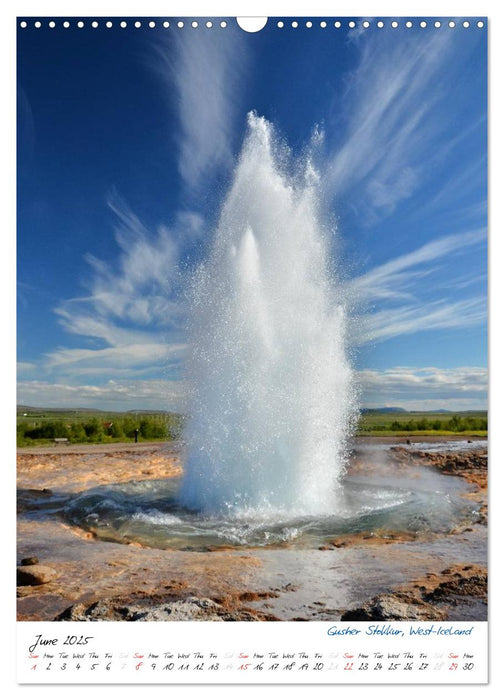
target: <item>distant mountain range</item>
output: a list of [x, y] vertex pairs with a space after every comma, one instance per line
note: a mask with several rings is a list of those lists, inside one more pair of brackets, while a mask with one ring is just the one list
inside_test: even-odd
[[401, 407], [382, 407], [378, 408], [363, 408], [360, 410], [361, 414], [378, 413], [380, 414], [385, 413], [401, 413], [424, 414], [458, 414], [456, 415], [465, 414], [471, 414], [480, 413], [487, 414], [486, 410], [477, 409], [471, 410], [460, 410], [456, 411], [447, 409], [438, 409], [440, 408], [429, 410], [407, 410]]
[[174, 413], [170, 411], [151, 409], [136, 409], [125, 411], [104, 410], [100, 409], [85, 407], [58, 407], [60, 408], [35, 407], [23, 405], [17, 405], [17, 413], [38, 413], [51, 414], [70, 413], [109, 414], [115, 414], [119, 413], [124, 414], [141, 414], [148, 415]]
[[[116, 414], [120, 413], [124, 414], [147, 415], [174, 413], [169, 411], [151, 409], [136, 409], [125, 411], [119, 411], [105, 410], [86, 407], [82, 408], [77, 407], [67, 408], [59, 407], [61, 408], [34, 407], [25, 405], [17, 405], [17, 414], [27, 413], [32, 414], [36, 413], [51, 414], [85, 413], [94, 414]], [[407, 413], [418, 414], [431, 414], [435, 413], [444, 414], [470, 414], [479, 413], [486, 414], [486, 410], [472, 410], [454, 411], [446, 409], [438, 409], [419, 411], [409, 411], [401, 407], [393, 406], [394, 407], [364, 408], [360, 410], [361, 414], [368, 414], [372, 413], [381, 414]]]

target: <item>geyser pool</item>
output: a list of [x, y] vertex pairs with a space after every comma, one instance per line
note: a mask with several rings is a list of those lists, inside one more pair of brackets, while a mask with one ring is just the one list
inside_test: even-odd
[[189, 417], [185, 437], [189, 450], [179, 496], [180, 505], [203, 513], [240, 514], [279, 512], [301, 515], [334, 514], [338, 507], [338, 483], [344, 473], [348, 436], [356, 413], [351, 368], [347, 357], [345, 304], [330, 268], [329, 246], [330, 231], [324, 224], [317, 192], [318, 177], [307, 159], [302, 173], [295, 171], [286, 149], [279, 144], [268, 121], [251, 113], [248, 120], [248, 131], [229, 192], [224, 202], [210, 254], [194, 275], [189, 296], [190, 317], [187, 377], [190, 392]]
[[[427, 537], [449, 533], [452, 529], [468, 525], [478, 519], [477, 507], [463, 495], [471, 489], [465, 481], [424, 467], [408, 470], [383, 464], [384, 456], [375, 451], [363, 454], [363, 469], [357, 473], [350, 462], [350, 473], [343, 478], [337, 512], [326, 515], [306, 515], [275, 511], [244, 511], [234, 514], [193, 512], [180, 506], [178, 495], [181, 479], [145, 480], [99, 486], [73, 496], [65, 503], [47, 504], [46, 509], [55, 509], [69, 522], [91, 532], [101, 539], [124, 543], [136, 542], [149, 547], [200, 550], [222, 546], [241, 547], [286, 546], [304, 548], [315, 548], [326, 545], [338, 536], [365, 533], [409, 534]], [[38, 509], [32, 513], [32, 517], [46, 517], [46, 511]]]

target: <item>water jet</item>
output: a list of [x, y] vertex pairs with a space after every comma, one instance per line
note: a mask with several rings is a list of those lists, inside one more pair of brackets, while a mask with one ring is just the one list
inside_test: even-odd
[[317, 190], [317, 175], [307, 158], [303, 174], [289, 169], [289, 157], [266, 119], [250, 112], [247, 133], [207, 260], [196, 271], [190, 289], [189, 355], [187, 365], [190, 405], [186, 436], [188, 454], [179, 499], [185, 507], [212, 513], [278, 512], [302, 514], [330, 514], [336, 509], [338, 485], [345, 469], [347, 443], [355, 413], [352, 373], [348, 359], [345, 302], [330, 269], [330, 229], [324, 222]]

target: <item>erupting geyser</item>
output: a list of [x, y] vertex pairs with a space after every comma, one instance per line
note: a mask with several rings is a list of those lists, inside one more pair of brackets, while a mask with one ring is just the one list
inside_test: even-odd
[[190, 349], [186, 371], [191, 395], [187, 430], [188, 456], [180, 497], [182, 505], [209, 513], [248, 514], [270, 512], [305, 514], [333, 514], [337, 505], [338, 479], [344, 474], [347, 439], [355, 414], [351, 369], [346, 354], [346, 319], [343, 299], [329, 269], [328, 232], [321, 220], [317, 175], [308, 164], [304, 178], [287, 174], [270, 122], [250, 113], [248, 132], [229, 193], [224, 203], [211, 252], [194, 276], [190, 298]]

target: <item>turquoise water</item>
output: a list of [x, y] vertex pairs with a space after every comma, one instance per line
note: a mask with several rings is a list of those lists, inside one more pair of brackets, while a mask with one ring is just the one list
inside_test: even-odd
[[301, 514], [294, 511], [254, 508], [239, 513], [230, 507], [228, 515], [221, 512], [215, 515], [182, 507], [179, 498], [180, 481], [176, 479], [160, 481], [140, 481], [95, 488], [74, 497], [63, 506], [62, 513], [67, 520], [93, 533], [101, 539], [126, 543], [135, 542], [149, 547], [202, 550], [221, 546], [244, 547], [290, 546], [306, 548], [318, 547], [340, 535], [386, 531], [426, 535], [447, 533], [462, 523], [470, 523], [478, 517], [473, 504], [461, 495], [468, 488], [462, 480], [442, 475], [427, 469], [421, 469], [408, 478], [401, 474], [356, 475], [345, 478], [334, 496], [338, 506], [334, 512], [323, 516]]

